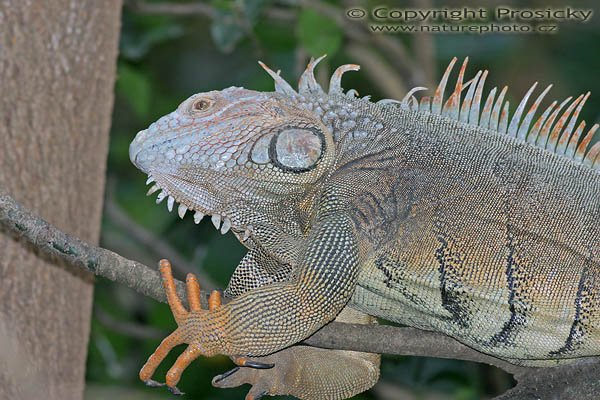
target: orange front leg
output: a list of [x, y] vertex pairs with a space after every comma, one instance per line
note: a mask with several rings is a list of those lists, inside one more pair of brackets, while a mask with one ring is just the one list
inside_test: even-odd
[[[183, 343], [189, 344], [185, 351], [181, 354], [166, 374], [166, 385], [173, 394], [183, 394], [176, 386], [183, 372], [192, 361], [202, 355], [213, 355], [219, 353], [222, 349], [221, 342], [224, 317], [220, 312], [221, 298], [217, 291], [213, 292], [209, 300], [209, 310], [201, 309], [200, 288], [196, 278], [193, 274], [188, 274], [186, 281], [188, 302], [190, 306], [190, 311], [186, 310], [177, 294], [172, 274], [170, 261], [163, 259], [159, 264], [165, 290], [168, 302], [178, 326], [176, 330], [164, 339], [139, 372], [139, 378], [149, 386], [161, 386], [165, 385], [151, 379], [156, 369], [173, 347]], [[204, 335], [198, 335], [200, 331], [205, 331]]]

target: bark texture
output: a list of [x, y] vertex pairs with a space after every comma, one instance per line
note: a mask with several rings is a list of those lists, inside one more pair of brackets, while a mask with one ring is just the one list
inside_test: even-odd
[[[2, 0], [0, 7], [0, 187], [14, 195], [20, 202], [71, 234], [94, 243], [98, 242], [110, 119], [112, 104], [120, 15], [120, 0], [93, 1], [69, 0]], [[76, 399], [82, 397], [93, 288], [91, 275], [68, 266], [39, 257], [31, 247], [0, 232], [0, 378], [0, 399]]]

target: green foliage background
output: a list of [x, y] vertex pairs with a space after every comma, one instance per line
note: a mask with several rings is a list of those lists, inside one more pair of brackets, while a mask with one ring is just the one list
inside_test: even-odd
[[[124, 7], [115, 103], [108, 164], [107, 209], [103, 223], [102, 245], [131, 258], [153, 265], [163, 256], [157, 247], [131, 235], [131, 229], [140, 229], [153, 240], [170, 246], [188, 262], [223, 287], [243, 254], [243, 248], [231, 234], [220, 236], [207, 220], [196, 226], [189, 215], [182, 221], [173, 213], [167, 213], [164, 203], [156, 207], [153, 198], [145, 197], [145, 178], [128, 160], [128, 146], [134, 135], [194, 93], [239, 86], [261, 91], [273, 91], [272, 81], [255, 62], [260, 58], [291, 82], [296, 81], [308, 56], [330, 55], [319, 69], [319, 77], [328, 77], [339, 64], [357, 61], [350, 55], [352, 46], [379, 60], [393, 71], [394, 63], [389, 54], [369, 44], [357, 42], [340, 21], [322, 13], [319, 6], [324, 4], [334, 9], [344, 21], [344, 10], [356, 5], [368, 9], [386, 2], [325, 3], [310, 1], [241, 0], [237, 1], [216, 0], [203, 3], [210, 14], [180, 16], [142, 12], [131, 1]], [[470, 72], [483, 67], [490, 70], [489, 85], [511, 83], [511, 103], [515, 104], [533, 81], [556, 84], [550, 97], [559, 99], [595, 89], [583, 113], [589, 124], [600, 117], [600, 84], [597, 75], [600, 70], [600, 16], [595, 16], [589, 24], [561, 23], [557, 34], [449, 34], [433, 36], [434, 55], [431, 61], [436, 81], [452, 56], [471, 56]], [[96, 286], [94, 318], [88, 356], [88, 399], [158, 399], [172, 396], [163, 389], [146, 389], [137, 378], [138, 370], [160, 341], [160, 337], [176, 327], [167, 306], [137, 295], [128, 289], [100, 279]], [[511, 378], [492, 368], [461, 361], [406, 357], [385, 357], [382, 370], [382, 382], [377, 389], [356, 397], [364, 399], [444, 399], [467, 400], [488, 398], [511, 387]], [[217, 390], [210, 385], [211, 377], [232, 368], [231, 362], [225, 356], [197, 360], [185, 373], [180, 386], [193, 399], [242, 399], [248, 388]], [[362, 95], [371, 94], [375, 100], [385, 97], [380, 83], [363, 68], [362, 72], [349, 74], [344, 79], [344, 88], [356, 88]], [[414, 35], [386, 35], [405, 47], [409, 57], [415, 58], [419, 44]], [[157, 372], [157, 379], [161, 379], [176, 357], [175, 351]], [[427, 7], [427, 1], [392, 3], [399, 7]], [[461, 7], [467, 5], [459, 2], [434, 2], [433, 7]], [[530, 2], [526, 6], [546, 8], [545, 2]], [[169, 4], [195, 4], [199, 2], [173, 1]]]

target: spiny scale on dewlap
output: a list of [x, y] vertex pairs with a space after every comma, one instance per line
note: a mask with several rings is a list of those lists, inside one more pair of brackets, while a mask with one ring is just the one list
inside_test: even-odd
[[[154, 183], [148, 194], [159, 191], [157, 203], [166, 198], [169, 211], [177, 204], [180, 217], [193, 210], [196, 224], [207, 214], [222, 233], [230, 231], [249, 249], [234, 273], [225, 294], [233, 299], [224, 305], [215, 297], [206, 311], [193, 299], [188, 312], [173, 293], [169, 265], [164, 262], [161, 270], [178, 327], [157, 349], [139, 375], [149, 385], [155, 369], [175, 344], [190, 344], [167, 374], [166, 384], [174, 392], [184, 368], [199, 355], [230, 354], [240, 367], [215, 378], [213, 384], [222, 388], [252, 383], [249, 398], [287, 393], [305, 399], [344, 399], [371, 387], [379, 377], [379, 356], [372, 354], [293, 346], [330, 321], [374, 323], [373, 316], [424, 329], [443, 332], [480, 351], [521, 365], [544, 366], [600, 353], [600, 143], [591, 144], [597, 124], [588, 129], [578, 116], [590, 93], [540, 108], [549, 86], [529, 105], [535, 83], [518, 104], [511, 118], [505, 88], [484, 93], [487, 70], [464, 82], [467, 60], [462, 64], [453, 90], [446, 98], [445, 89], [456, 59], [452, 60], [432, 97], [415, 98], [420, 87], [411, 90], [404, 99], [373, 102], [351, 90], [344, 93], [340, 81], [344, 72], [359, 70], [357, 65], [343, 65], [334, 72], [327, 93], [316, 82], [313, 71], [319, 60], [309, 62], [296, 91], [276, 73], [260, 63], [275, 80], [275, 92], [263, 93], [234, 87], [195, 95], [137, 135], [130, 148], [130, 158]], [[199, 291], [194, 277], [188, 277], [188, 297], [194, 299]]]

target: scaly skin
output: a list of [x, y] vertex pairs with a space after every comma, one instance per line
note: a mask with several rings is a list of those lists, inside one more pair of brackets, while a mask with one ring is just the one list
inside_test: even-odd
[[[467, 62], [463, 63], [455, 89], [444, 105], [443, 93], [453, 61], [432, 99], [412, 100], [412, 92], [401, 102], [372, 103], [341, 91], [340, 76], [358, 66], [341, 66], [334, 74], [327, 94], [314, 81], [312, 61], [301, 78], [298, 93], [268, 68], [277, 85], [274, 94], [235, 88], [195, 95], [137, 136], [130, 148], [130, 159], [157, 184], [149, 192], [162, 189], [158, 200], [166, 198], [169, 209], [178, 201], [180, 216], [194, 209], [196, 223], [206, 214], [223, 233], [231, 229], [249, 250], [237, 268], [226, 292], [233, 300], [205, 311], [192, 304], [189, 313], [169, 300], [179, 327], [158, 349], [140, 375], [147, 382], [167, 350], [180, 341], [191, 344], [167, 376], [167, 384], [173, 392], [183, 368], [199, 355], [226, 354], [239, 363], [275, 363], [275, 368], [256, 371], [243, 369], [214, 381], [223, 388], [250, 381], [254, 386], [248, 398], [269, 394], [292, 394], [304, 399], [345, 398], [368, 388], [377, 380], [378, 358], [374, 355], [291, 347], [337, 317], [345, 307], [416, 327], [444, 332], [481, 351], [523, 365], [542, 365], [600, 353], [600, 227], [600, 144], [587, 148], [596, 126], [583, 138], [583, 126], [574, 123], [587, 96], [575, 99], [561, 116], [553, 104], [531, 128], [529, 124], [541, 97], [521, 120], [529, 92], [509, 122], [507, 106], [492, 93], [482, 105], [483, 82], [487, 74], [479, 72], [469, 85], [462, 83]], [[349, 320], [370, 324], [370, 319], [354, 312]], [[163, 268], [167, 291], [170, 287], [168, 272]]]

